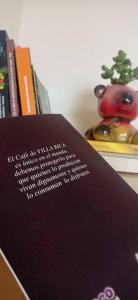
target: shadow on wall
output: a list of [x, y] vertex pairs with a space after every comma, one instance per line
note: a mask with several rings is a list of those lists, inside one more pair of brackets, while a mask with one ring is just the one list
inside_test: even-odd
[[75, 105], [74, 108], [75, 109], [71, 112], [73, 125], [74, 125], [77, 130], [84, 136], [86, 131], [90, 128], [94, 126], [99, 122], [100, 118], [97, 111], [97, 104], [98, 104], [97, 100], [95, 96], [90, 90], [85, 90], [87, 91], [82, 91], [78, 96], [78, 97], [73, 100]]

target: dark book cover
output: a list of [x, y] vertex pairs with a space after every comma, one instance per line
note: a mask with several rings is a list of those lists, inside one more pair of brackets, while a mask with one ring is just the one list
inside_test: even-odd
[[0, 30], [0, 118], [2, 118], [6, 117], [10, 115], [10, 111], [9, 96], [9, 86], [8, 75], [7, 58], [7, 52], [6, 43], [8, 38], [7, 33], [5, 30]]
[[14, 117], [19, 115], [19, 97], [17, 87], [17, 79], [16, 74], [15, 61], [15, 57], [14, 53], [15, 49], [14, 40], [12, 39], [8, 39], [7, 42], [7, 57], [8, 69], [9, 87], [9, 92], [10, 108], [11, 116]]
[[138, 198], [136, 194], [80, 135], [61, 115], [39, 115], [0, 119], [0, 138], [1, 142], [0, 153], [0, 242], [1, 252], [8, 262], [23, 288], [28, 296], [24, 299], [39, 300], [120, 300], [138, 300]]

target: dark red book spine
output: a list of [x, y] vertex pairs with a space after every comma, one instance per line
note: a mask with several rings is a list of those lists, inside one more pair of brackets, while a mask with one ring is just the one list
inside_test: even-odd
[[19, 104], [18, 100], [17, 83], [16, 73], [15, 64], [15, 60], [14, 51], [15, 47], [14, 42], [12, 39], [8, 39], [7, 42], [7, 58], [8, 68], [9, 86], [9, 91], [10, 107], [11, 115], [12, 117], [20, 115], [19, 114]]

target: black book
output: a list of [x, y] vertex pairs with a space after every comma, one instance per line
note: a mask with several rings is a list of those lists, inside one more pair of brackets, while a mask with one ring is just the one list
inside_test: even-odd
[[13, 300], [17, 299], [46, 300], [127, 300], [138, 300], [138, 198], [136, 194], [123, 180], [99, 155], [61, 115], [39, 115], [22, 117], [0, 119], [0, 138], [1, 142], [0, 153], [0, 187], [1, 191], [0, 202], [0, 274], [5, 272], [4, 261], [23, 293], [18, 297], [12, 296], [12, 292], [5, 298], [8, 276], [2, 277], [5, 282], [5, 290], [0, 280], [0, 299]]
[[10, 110], [9, 91], [9, 87], [8, 74], [7, 55], [7, 38], [8, 40], [7, 32], [4, 30], [0, 30], [0, 118], [2, 118], [6, 117], [10, 115]]

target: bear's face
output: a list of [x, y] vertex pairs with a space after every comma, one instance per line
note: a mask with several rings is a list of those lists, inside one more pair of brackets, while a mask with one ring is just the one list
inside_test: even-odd
[[98, 105], [98, 111], [100, 115], [102, 118], [117, 117], [121, 117], [130, 120], [130, 121], [135, 119], [138, 115], [138, 92], [133, 90], [129, 87], [117, 84], [116, 85], [108, 86], [100, 85], [96, 87], [94, 91], [99, 100]]

